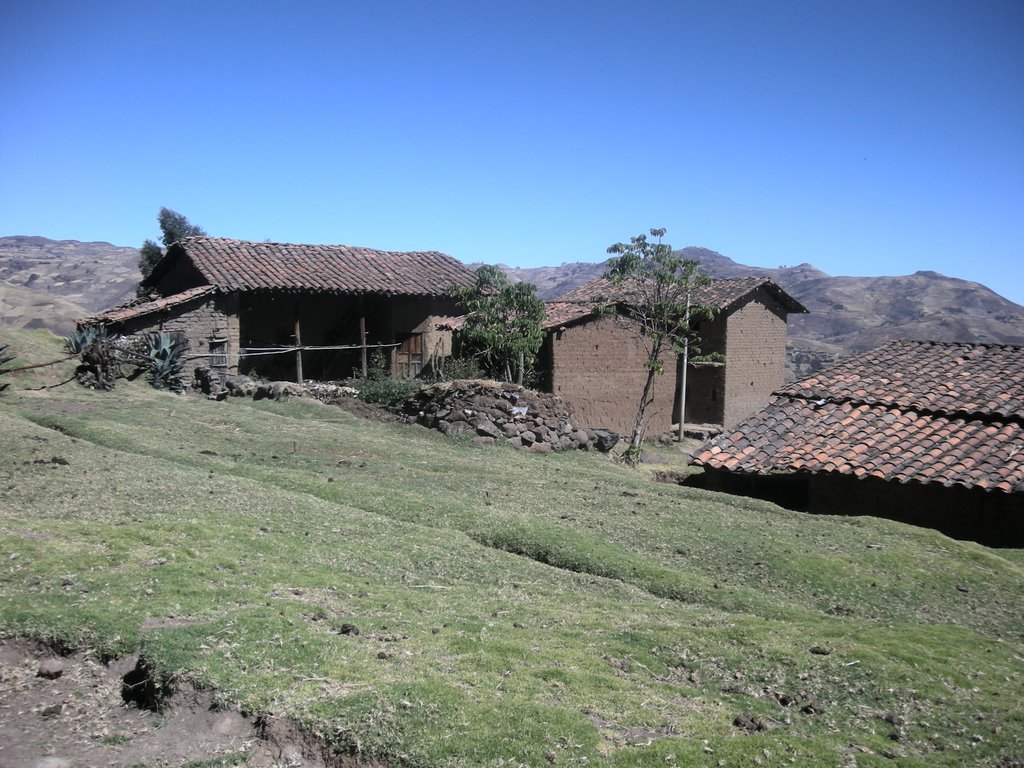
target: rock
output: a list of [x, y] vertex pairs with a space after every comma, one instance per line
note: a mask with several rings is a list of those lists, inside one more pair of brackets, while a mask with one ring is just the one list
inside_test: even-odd
[[520, 437], [517, 435], [512, 437], [507, 438], [506, 442], [516, 448], [523, 448], [523, 443]]
[[767, 726], [758, 718], [749, 714], [740, 714], [733, 720], [733, 725], [739, 728], [752, 732], [762, 731], [767, 730]]
[[529, 447], [535, 444], [539, 437], [532, 431], [527, 430], [519, 434], [521, 442], [524, 447]]
[[226, 378], [224, 383], [224, 387], [231, 396], [244, 397], [251, 397], [255, 394], [257, 387], [257, 383], [245, 375], [233, 375]]
[[477, 434], [483, 437], [487, 437], [493, 439], [497, 437], [501, 434], [496, 426], [490, 419], [484, 418], [478, 418], [474, 424]]
[[60, 658], [50, 658], [42, 659], [36, 673], [36, 677], [41, 677], [47, 679], [55, 679], [60, 677], [64, 671], [64, 663]]
[[442, 423], [441, 431], [449, 437], [456, 437], [464, 435], [473, 431], [472, 425], [463, 420]]
[[620, 441], [620, 437], [615, 431], [604, 429], [594, 429], [588, 430], [594, 441], [596, 447], [599, 451], [607, 453]]
[[282, 381], [275, 381], [270, 384], [273, 399], [278, 400], [287, 397], [300, 397], [304, 395], [304, 391], [301, 385], [294, 382]]

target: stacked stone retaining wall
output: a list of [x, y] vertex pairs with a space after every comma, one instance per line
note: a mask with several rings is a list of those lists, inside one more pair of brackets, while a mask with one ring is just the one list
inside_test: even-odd
[[521, 449], [537, 452], [580, 450], [609, 450], [619, 438], [615, 433], [600, 429], [586, 429], [576, 423], [565, 402], [555, 395], [533, 391], [513, 384], [476, 380], [464, 380], [437, 384], [422, 388], [407, 401], [404, 410], [408, 420], [440, 431], [449, 436], [471, 435], [475, 443], [483, 445], [504, 442]]

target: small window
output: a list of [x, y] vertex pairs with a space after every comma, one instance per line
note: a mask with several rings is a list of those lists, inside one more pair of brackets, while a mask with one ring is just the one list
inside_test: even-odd
[[226, 374], [228, 369], [228, 343], [226, 339], [212, 339], [209, 343], [209, 364], [211, 369]]

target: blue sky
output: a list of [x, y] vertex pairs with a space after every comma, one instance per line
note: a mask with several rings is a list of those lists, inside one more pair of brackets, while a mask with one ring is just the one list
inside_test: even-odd
[[134, 245], [157, 235], [156, 215], [161, 205], [177, 210], [216, 235], [245, 239], [350, 244], [389, 249], [437, 249], [465, 260], [531, 266], [602, 260], [609, 244], [654, 227], [666, 227], [672, 245], [703, 245], [746, 264], [765, 266], [809, 262], [832, 274], [908, 274], [925, 268], [983, 283], [1024, 304], [1024, 3], [1017, 0], [835, 0], [752, 2], [444, 2], [49, 2], [4, 3], [0, 9], [0, 235], [23, 234]]

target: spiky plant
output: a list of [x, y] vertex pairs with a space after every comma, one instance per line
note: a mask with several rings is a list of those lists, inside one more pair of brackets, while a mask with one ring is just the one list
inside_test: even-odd
[[108, 340], [107, 327], [98, 323], [97, 325], [82, 326], [76, 329], [74, 333], [65, 337], [64, 343], [65, 347], [70, 354], [81, 354], [92, 346], [97, 341], [104, 342]]
[[147, 378], [155, 388], [168, 390], [178, 393], [183, 391], [182, 377], [184, 366], [185, 343], [180, 337], [164, 332], [152, 332], [145, 335], [145, 350], [147, 358]]

